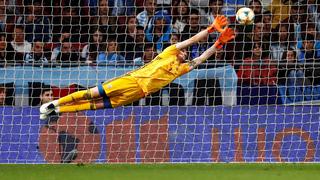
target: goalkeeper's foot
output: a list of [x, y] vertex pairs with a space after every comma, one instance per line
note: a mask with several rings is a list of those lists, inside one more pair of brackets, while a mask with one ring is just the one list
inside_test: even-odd
[[48, 114], [46, 114], [40, 113], [40, 120], [49, 120], [53, 118], [59, 117], [59, 114], [55, 111], [57, 110], [54, 110], [52, 111]]
[[56, 114], [55, 109], [55, 107], [53, 103], [50, 102], [48, 103], [43, 104], [40, 108], [40, 119], [42, 120], [47, 119], [49, 115], [51, 115], [54, 111], [54, 114]]
[[48, 119], [48, 115], [44, 114], [40, 114], [40, 120], [47, 120]]

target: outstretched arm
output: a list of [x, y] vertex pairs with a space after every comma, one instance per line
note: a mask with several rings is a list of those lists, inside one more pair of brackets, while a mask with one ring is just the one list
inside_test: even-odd
[[190, 70], [194, 69], [196, 67], [205, 61], [213, 55], [217, 50], [222, 48], [224, 44], [225, 44], [229, 41], [235, 38], [235, 35], [233, 29], [229, 28], [227, 28], [219, 37], [217, 41], [215, 42], [213, 46], [208, 49], [198, 57], [191, 61], [190, 64]]
[[210, 25], [207, 29], [202, 31], [198, 33], [192, 37], [184, 41], [177, 43], [176, 46], [177, 49], [184, 49], [195, 43], [197, 43], [202, 39], [206, 37], [211, 33], [217, 30], [218, 31], [222, 33], [223, 32], [225, 27], [228, 25], [228, 21], [226, 17], [224, 16], [218, 16], [215, 20], [212, 25]]

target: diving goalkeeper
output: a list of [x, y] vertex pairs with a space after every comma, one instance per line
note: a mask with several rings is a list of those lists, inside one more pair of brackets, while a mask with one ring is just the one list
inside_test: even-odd
[[[113, 108], [126, 105], [145, 97], [150, 94], [159, 90], [177, 78], [192, 70], [211, 56], [226, 43], [235, 37], [233, 29], [227, 28], [228, 23], [227, 18], [223, 16], [218, 16], [212, 25], [210, 25], [207, 29], [200, 32], [194, 36], [182, 42], [170, 46], [157, 56], [154, 60], [138, 69], [127, 73], [122, 76], [105, 82], [93, 88], [86, 90], [76, 92], [49, 103], [43, 104], [40, 108], [40, 119], [45, 119], [50, 115], [58, 113], [83, 111], [84, 110], [92, 110], [106, 108]], [[186, 61], [187, 56], [185, 49], [191, 45], [198, 42], [206, 37], [214, 31], [221, 32], [220, 36], [213, 46], [208, 49], [200, 56], [191, 61]]]

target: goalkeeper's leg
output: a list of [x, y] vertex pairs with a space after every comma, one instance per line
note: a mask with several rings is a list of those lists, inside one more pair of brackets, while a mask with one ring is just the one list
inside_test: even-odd
[[[61, 98], [48, 103], [44, 104], [40, 107], [40, 114], [44, 115], [39, 117], [41, 118], [41, 117], [45, 118], [45, 115], [50, 115], [50, 113], [54, 112], [56, 108], [56, 107], [61, 106], [68, 104], [78, 104], [82, 102], [80, 101], [88, 101], [88, 102], [99, 99], [100, 97], [98, 87], [96, 87], [86, 90], [78, 91]], [[87, 108], [88, 106], [89, 105], [85, 106]]]
[[54, 105], [55, 106], [59, 106], [75, 102], [78, 102], [84, 100], [92, 100], [100, 98], [99, 92], [97, 87], [92, 88], [87, 90], [78, 91], [52, 102]]
[[73, 112], [82, 110], [86, 110], [106, 108], [113, 108], [128, 104], [145, 97], [145, 94], [135, 78], [130, 76], [123, 76], [123, 77], [115, 79], [99, 85], [97, 87], [90, 89], [76, 92], [49, 103], [45, 104], [40, 107], [40, 119], [45, 119], [49, 115], [57, 113], [56, 110], [60, 112]]
[[56, 110], [54, 110], [58, 113], [73, 112], [75, 112], [87, 110], [93, 110], [106, 108], [104, 106], [104, 102], [102, 98], [101, 99], [95, 100], [84, 100], [77, 103], [68, 104], [56, 107]]

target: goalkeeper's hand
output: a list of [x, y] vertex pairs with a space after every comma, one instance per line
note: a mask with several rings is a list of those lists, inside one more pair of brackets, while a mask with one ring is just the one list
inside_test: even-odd
[[216, 30], [221, 33], [225, 30], [228, 24], [228, 19], [224, 16], [217, 16], [214, 21], [207, 29], [209, 33], [211, 33], [215, 31]]
[[224, 44], [225, 44], [231, 40], [235, 38], [235, 33], [233, 29], [229, 28], [226, 29], [226, 30], [222, 32], [218, 39], [215, 43], [216, 48], [220, 49], [221, 48], [222, 48]]

